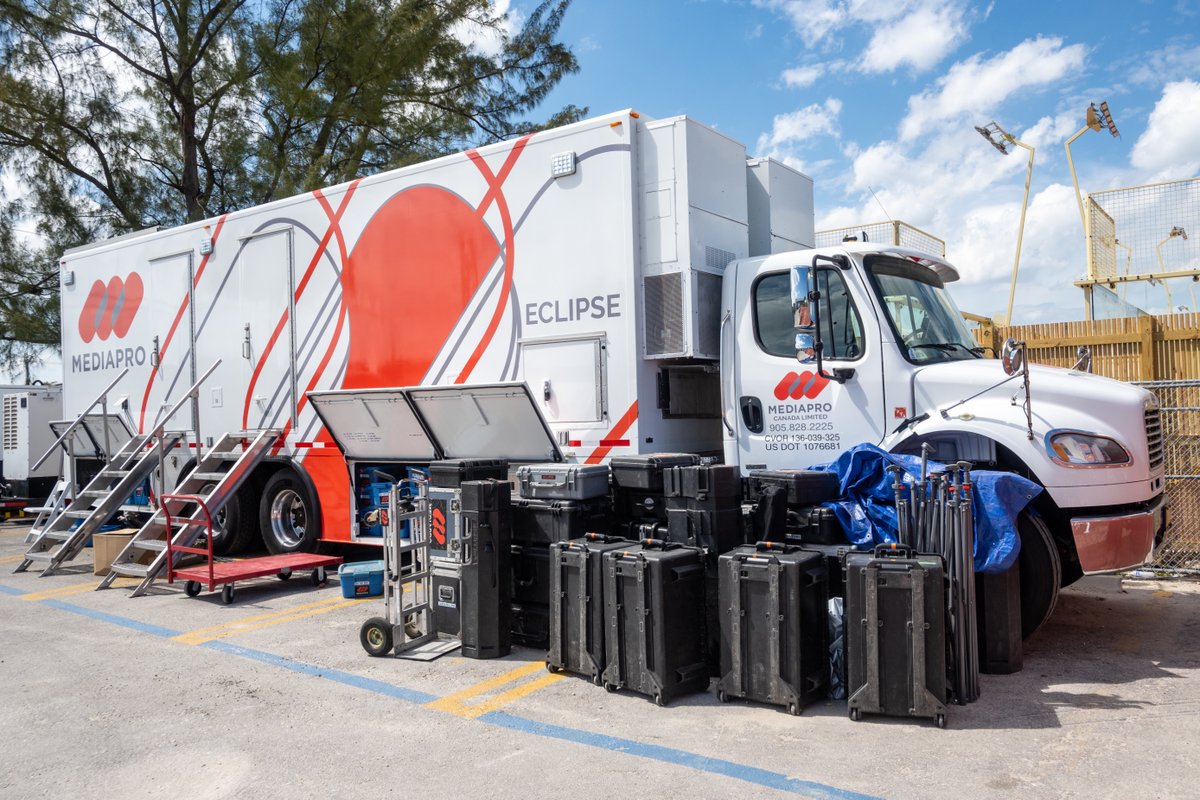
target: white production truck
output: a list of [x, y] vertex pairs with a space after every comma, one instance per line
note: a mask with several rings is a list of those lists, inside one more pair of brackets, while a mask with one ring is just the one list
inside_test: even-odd
[[[749, 471], [824, 463], [860, 441], [911, 454], [932, 443], [937, 458], [1022, 473], [1047, 489], [1020, 522], [1023, 608], [1029, 632], [1051, 612], [1060, 587], [1080, 576], [1144, 563], [1164, 525], [1162, 444], [1156, 398], [1145, 390], [1087, 374], [1039, 367], [1007, 374], [1000, 359], [983, 358], [946, 288], [959, 274], [940, 257], [884, 245], [853, 244], [813, 251], [812, 181], [775, 160], [747, 158], [744, 145], [687, 117], [656, 120], [624, 111], [176, 228], [127, 236], [66, 253], [61, 259], [65, 414], [76, 415], [124, 368], [130, 371], [116, 389], [136, 429], [145, 430], [215, 362], [190, 411], [195, 440], [166, 459], [165, 484], [172, 487], [192, 462], [195, 447], [227, 432], [279, 428], [284, 437], [224, 509], [223, 547], [238, 546], [261, 534], [271, 552], [313, 548], [318, 543], [380, 541], [352, 511], [375, 477], [347, 472], [347, 460], [422, 463], [440, 457], [504, 456], [513, 460], [599, 462], [617, 454], [681, 451], [716, 457]], [[322, 414], [336, 416], [352, 434], [333, 441], [307, 394], [329, 390], [357, 390], [320, 398]]]

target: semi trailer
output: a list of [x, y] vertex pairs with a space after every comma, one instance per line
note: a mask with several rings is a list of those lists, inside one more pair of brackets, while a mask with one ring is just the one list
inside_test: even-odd
[[[1156, 398], [1143, 389], [1080, 372], [1019, 365], [1020, 349], [993, 359], [979, 349], [947, 289], [959, 274], [943, 257], [892, 246], [854, 243], [814, 250], [812, 180], [775, 160], [748, 158], [743, 144], [686, 116], [655, 120], [627, 110], [167, 230], [154, 230], [70, 251], [61, 258], [65, 413], [79, 413], [115, 376], [128, 369], [116, 392], [134, 430], [145, 431], [206, 372], [183, 425], [192, 432], [164, 461], [163, 486], [176, 485], [212, 439], [232, 431], [280, 430], [278, 441], [224, 508], [218, 548], [237, 549], [260, 536], [272, 553], [314, 548], [319, 542], [379, 542], [380, 524], [363, 513], [380, 483], [397, 477], [380, 465], [420, 465], [439, 458], [496, 456], [516, 461], [604, 462], [614, 455], [670, 451], [694, 453], [750, 471], [825, 463], [860, 441], [909, 454], [928, 444], [938, 459], [1021, 473], [1046, 489], [1018, 521], [1024, 626], [1030, 632], [1051, 614], [1059, 588], [1082, 576], [1143, 564], [1164, 527], [1162, 439]], [[337, 414], [354, 435], [333, 438], [322, 419]]]

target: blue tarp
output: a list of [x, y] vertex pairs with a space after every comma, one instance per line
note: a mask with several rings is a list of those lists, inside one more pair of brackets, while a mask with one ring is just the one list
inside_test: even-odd
[[[910, 483], [920, 478], [920, 457], [889, 453], [871, 444], [859, 444], [844, 453], [833, 463], [811, 468], [836, 472], [840, 478], [841, 500], [823, 504], [834, 510], [849, 538], [858, 548], [869, 549], [874, 545], [896, 541], [897, 519], [892, 476], [885, 470], [890, 464], [900, 466], [907, 474], [906, 482]], [[976, 541], [974, 559], [976, 572], [993, 573], [1005, 571], [1015, 561], [1021, 544], [1015, 528], [1016, 517], [1043, 489], [1036, 484], [1013, 473], [981, 470], [971, 472], [973, 487], [972, 494]], [[928, 471], [941, 470], [944, 465], [929, 461]]]

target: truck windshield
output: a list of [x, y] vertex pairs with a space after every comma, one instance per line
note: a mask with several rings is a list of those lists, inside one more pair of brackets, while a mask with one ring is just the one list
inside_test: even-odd
[[905, 355], [914, 364], [979, 358], [983, 356], [953, 300], [936, 274], [924, 266], [894, 258], [879, 257], [868, 260], [867, 264], [884, 308]]

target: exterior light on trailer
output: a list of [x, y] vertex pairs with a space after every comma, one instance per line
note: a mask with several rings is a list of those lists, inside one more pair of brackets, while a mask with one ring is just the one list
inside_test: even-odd
[[565, 177], [576, 173], [576, 155], [573, 150], [553, 155], [551, 165], [551, 176], [555, 178]]

